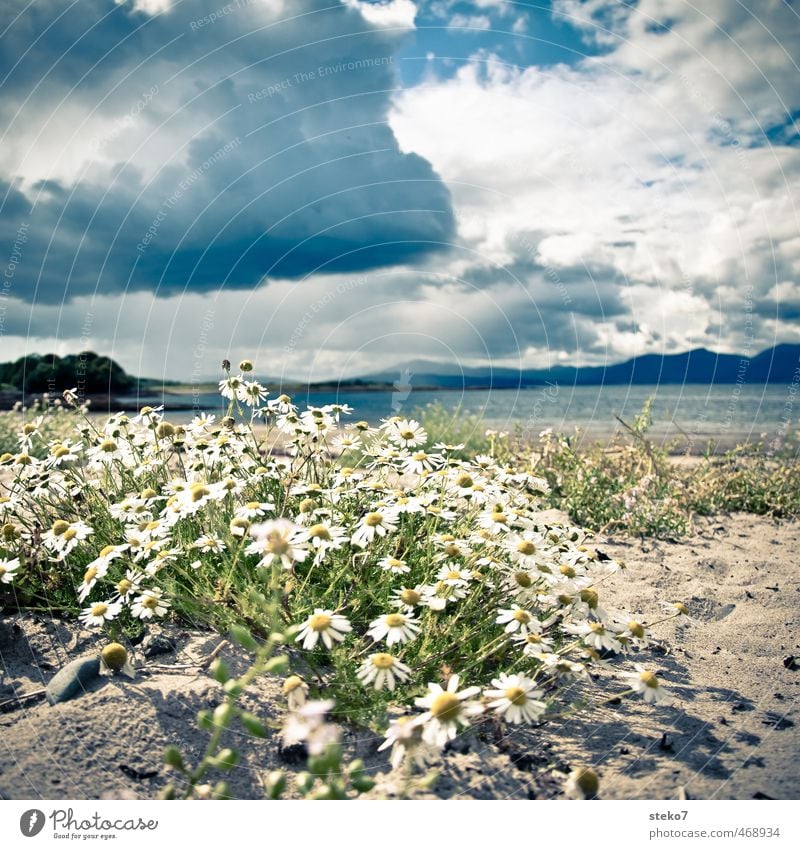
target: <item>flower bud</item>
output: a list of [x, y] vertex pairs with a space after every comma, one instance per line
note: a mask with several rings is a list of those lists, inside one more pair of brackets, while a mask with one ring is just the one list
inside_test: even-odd
[[102, 649], [101, 656], [103, 662], [111, 671], [118, 672], [123, 669], [128, 659], [128, 655], [126, 649], [120, 643], [112, 642], [107, 645]]

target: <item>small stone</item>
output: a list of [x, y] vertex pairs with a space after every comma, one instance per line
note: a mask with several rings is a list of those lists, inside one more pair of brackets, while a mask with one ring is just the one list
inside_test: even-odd
[[174, 644], [167, 638], [159, 634], [151, 634], [142, 641], [142, 651], [145, 657], [149, 658], [173, 652], [175, 648]]
[[85, 692], [91, 684], [100, 679], [100, 657], [95, 656], [76, 659], [67, 664], [55, 675], [46, 687], [46, 695], [48, 702], [52, 705], [69, 700]]

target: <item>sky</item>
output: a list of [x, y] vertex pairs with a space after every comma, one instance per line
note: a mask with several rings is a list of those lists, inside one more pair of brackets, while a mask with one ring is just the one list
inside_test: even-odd
[[698, 348], [750, 355], [777, 343], [800, 341], [800, 3], [787, 0], [681, 0], [513, 2], [498, 0], [2, 0], [0, 24], [0, 361], [33, 352], [65, 354], [90, 349], [115, 357], [130, 373], [188, 381], [215, 376], [222, 359], [252, 358], [260, 374], [317, 381], [374, 373], [420, 358], [458, 364], [531, 368], [612, 363], [643, 353], [673, 353]]

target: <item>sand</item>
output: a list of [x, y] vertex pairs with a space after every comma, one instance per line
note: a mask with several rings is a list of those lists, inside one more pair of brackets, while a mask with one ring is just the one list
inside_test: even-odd
[[[676, 542], [616, 538], [599, 540], [600, 548], [626, 563], [627, 569], [607, 583], [603, 603], [641, 614], [648, 622], [660, 617], [659, 601], [683, 600], [693, 615], [657, 626], [662, 645], [644, 657], [674, 695], [673, 705], [658, 708], [627, 702], [556, 719], [540, 727], [516, 729], [487, 722], [457, 739], [443, 758], [440, 776], [432, 788], [413, 790], [419, 798], [535, 799], [561, 797], [564, 777], [575, 766], [592, 764], [601, 776], [601, 798], [677, 799], [684, 798], [795, 798], [800, 796], [798, 717], [800, 681], [800, 570], [798, 563], [800, 525], [742, 514], [713, 518], [691, 538]], [[73, 623], [27, 613], [0, 618], [0, 799], [153, 798], [173, 775], [160, 761], [166, 744], [177, 744], [189, 760], [198, 757], [208, 739], [193, 723], [197, 711], [220, 703], [220, 688], [198, 664], [221, 642], [217, 635], [174, 626], [162, 631], [176, 649], [151, 658], [137, 657], [140, 673], [134, 682], [114, 679], [74, 700], [52, 708], [36, 694], [66, 660], [91, 651], [98, 638]], [[226, 742], [242, 752], [242, 761], [228, 777], [235, 797], [262, 798], [261, 776], [273, 769], [298, 770], [302, 763], [279, 748], [277, 730], [259, 742], [231, 729]], [[363, 758], [378, 781], [372, 796], [398, 796], [403, 787], [377, 748], [380, 740], [364, 729], [346, 727], [344, 739], [349, 752]], [[282, 710], [277, 679], [263, 678], [245, 700], [247, 707], [268, 721], [277, 722]], [[232, 667], [242, 667], [241, 653], [227, 645], [222, 653]]]

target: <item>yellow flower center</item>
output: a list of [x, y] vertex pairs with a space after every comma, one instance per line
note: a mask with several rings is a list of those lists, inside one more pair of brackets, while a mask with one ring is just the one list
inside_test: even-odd
[[404, 440], [409, 440], [413, 439], [415, 435], [413, 430], [406, 429], [399, 432], [400, 437]]
[[372, 658], [372, 664], [377, 668], [381, 670], [389, 669], [393, 666], [394, 662], [393, 656], [387, 653], [377, 653]]
[[109, 545], [103, 548], [100, 552], [99, 557], [106, 557], [115, 551], [115, 546]]
[[417, 605], [421, 598], [420, 593], [413, 589], [404, 589], [400, 594], [400, 598], [405, 604], [412, 605]]
[[532, 583], [532, 578], [528, 573], [524, 572], [516, 572], [514, 575], [514, 579], [518, 586], [523, 588], [527, 588], [531, 587]]
[[573, 567], [566, 565], [562, 565], [560, 568], [560, 572], [564, 575], [569, 578], [574, 578], [576, 573]]
[[299, 508], [300, 513], [309, 513], [313, 511], [316, 507], [316, 501], [311, 498], [306, 498], [300, 503]]
[[91, 615], [97, 617], [104, 616], [108, 610], [108, 606], [104, 603], [97, 603], [92, 606], [91, 611]]
[[474, 480], [469, 474], [465, 473], [461, 473], [456, 479], [456, 483], [459, 487], [464, 488], [470, 488], [474, 486]]
[[543, 641], [540, 635], [534, 634], [529, 633], [526, 637], [526, 642], [530, 644], [539, 644]]
[[322, 524], [318, 524], [311, 527], [309, 531], [309, 535], [327, 541], [331, 540], [331, 536], [330, 532], [326, 526]]
[[517, 547], [518, 552], [526, 556], [532, 555], [536, 552], [536, 548], [535, 544], [530, 541], [524, 540], [519, 543]]
[[116, 586], [118, 591], [120, 595], [125, 595], [130, 590], [132, 586], [132, 582], [127, 579], [121, 579]]
[[274, 531], [267, 534], [266, 550], [278, 556], [288, 553], [290, 547], [288, 541], [279, 533]]
[[156, 608], [158, 604], [158, 598], [152, 595], [148, 595], [143, 598], [142, 605], [151, 610]]
[[523, 706], [527, 701], [527, 696], [524, 690], [517, 686], [510, 687], [505, 690], [505, 696], [514, 706]]
[[527, 611], [521, 610], [515, 610], [513, 614], [513, 619], [520, 623], [526, 624], [530, 622], [532, 617]]
[[88, 568], [85, 572], [83, 579], [83, 583], [88, 585], [97, 577], [98, 569], [93, 566]]
[[431, 705], [431, 712], [434, 717], [443, 722], [452, 722], [458, 717], [461, 709], [461, 705], [459, 700], [455, 694], [448, 692], [443, 692], [434, 698]]
[[63, 533], [63, 537], [66, 541], [70, 541], [76, 538], [77, 534], [77, 530], [73, 528], [69, 528]]
[[53, 524], [52, 529], [53, 535], [59, 536], [65, 533], [69, 528], [69, 523], [63, 520], [56, 520]]
[[646, 671], [640, 672], [640, 679], [646, 686], [654, 689], [659, 687], [659, 682], [656, 676], [652, 672]]
[[500, 524], [507, 524], [508, 520], [505, 514], [501, 512], [496, 512], [492, 514], [492, 522]]
[[309, 626], [313, 631], [320, 632], [327, 630], [330, 627], [332, 620], [330, 616], [325, 614], [314, 614], [309, 621]]
[[111, 670], [118, 671], [124, 666], [127, 659], [127, 652], [121, 644], [117, 643], [110, 643], [102, 650], [101, 655], [104, 662]]
[[575, 778], [576, 784], [585, 795], [591, 797], [597, 795], [599, 788], [599, 780], [596, 773], [592, 770], [587, 768], [579, 771]]
[[63, 457], [69, 454], [69, 449], [62, 445], [58, 445], [54, 447], [53, 452], [53, 457], [59, 458]]
[[460, 572], [455, 570], [450, 570], [447, 574], [447, 580], [461, 580], [462, 577]]
[[191, 486], [191, 499], [194, 503], [201, 501], [205, 497], [210, 496], [210, 490], [204, 486], [199, 484]]
[[7, 571], [6, 567], [0, 564], [0, 578], [1, 578], [5, 575]]
[[386, 561], [391, 568], [396, 568], [401, 567], [405, 564], [402, 560], [391, 557]]
[[596, 609], [598, 604], [599, 598], [597, 592], [591, 589], [585, 589], [580, 592], [581, 601], [587, 604], [590, 609]]
[[394, 628], [402, 626], [405, 622], [405, 617], [401, 614], [393, 613], [389, 614], [385, 617], [385, 623], [389, 628]]
[[628, 622], [628, 629], [633, 636], [640, 639], [644, 637], [645, 633], [644, 627], [639, 623], [635, 621]]
[[283, 690], [284, 694], [288, 694], [295, 690], [303, 685], [303, 680], [298, 676], [294, 675], [287, 678], [284, 682], [283, 686]]
[[364, 520], [365, 525], [369, 527], [375, 527], [382, 524], [383, 518], [382, 514], [376, 512], [372, 512], [367, 514]]
[[101, 451], [108, 453], [112, 453], [117, 450], [117, 444], [114, 440], [110, 439], [104, 439], [99, 447]]

